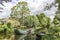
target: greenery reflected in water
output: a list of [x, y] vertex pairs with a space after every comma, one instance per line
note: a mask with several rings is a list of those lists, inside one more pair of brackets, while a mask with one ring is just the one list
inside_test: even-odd
[[9, 39], [12, 35], [11, 34], [1, 33], [0, 36], [0, 40], [2, 40]]

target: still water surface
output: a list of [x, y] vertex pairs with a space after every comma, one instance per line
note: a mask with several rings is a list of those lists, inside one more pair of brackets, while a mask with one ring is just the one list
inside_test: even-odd
[[2, 33], [4, 34], [0, 34], [0, 40], [24, 40], [24, 37], [27, 35], [18, 35], [10, 34], [6, 34]]

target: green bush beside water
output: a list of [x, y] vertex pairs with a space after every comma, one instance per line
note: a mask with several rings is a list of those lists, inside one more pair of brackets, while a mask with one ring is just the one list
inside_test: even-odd
[[[8, 21], [11, 20], [12, 20], [12, 21], [4, 23], [4, 21], [0, 23], [0, 32], [4, 31], [5, 28], [7, 30], [5, 31], [9, 34], [12, 34], [10, 33], [14, 34], [14, 27], [15, 27], [22, 30], [32, 28], [34, 28], [34, 31], [32, 32], [34, 32], [32, 36], [32, 34], [33, 33], [28, 34], [27, 35], [25, 38], [25, 39], [30, 37], [31, 38], [32, 38], [31, 40], [33, 40], [33, 38], [31, 37], [34, 35], [36, 38], [36, 34], [40, 34], [41, 36], [40, 32], [41, 34], [43, 31], [44, 35], [42, 35], [42, 39], [40, 40], [60, 40], [60, 15], [59, 17], [60, 13], [58, 11], [54, 19], [53, 20], [52, 22], [51, 19], [48, 17], [44, 15], [46, 14], [42, 13], [38, 15], [39, 14], [35, 15], [32, 15], [34, 16], [30, 15], [30, 11], [28, 7], [27, 2], [22, 1], [24, 2], [18, 2], [18, 4], [15, 4], [17, 5], [11, 8], [11, 13], [10, 17]], [[59, 5], [58, 6], [59, 9], [57, 10], [60, 11], [60, 1], [59, 0], [57, 1]], [[27, 39], [29, 40], [31, 39]], [[18, 11], [18, 9], [19, 9], [19, 10]], [[4, 19], [3, 18], [3, 20], [4, 20]], [[14, 22], [14, 23], [13, 24], [13, 22]]]
[[[26, 26], [27, 29], [31, 27], [31, 28], [34, 28], [34, 35], [38, 34], [38, 33], [44, 32], [45, 34], [42, 36], [42, 40], [59, 40], [60, 39], [60, 23], [57, 22], [59, 20], [55, 21], [55, 19], [51, 22], [51, 20], [47, 17], [44, 14], [36, 15], [36, 16], [30, 16], [30, 17], [27, 16], [27, 17], [25, 17], [25, 19], [24, 19], [24, 26]], [[10, 22], [8, 22], [7, 23], [2, 25], [2, 24], [0, 24], [0, 31], [4, 31], [5, 28], [7, 29], [7, 33], [14, 33], [14, 28]], [[18, 27], [18, 25], [16, 23], [17, 27]], [[29, 18], [31, 19], [29, 20]], [[58, 23], [57, 25], [56, 23]], [[21, 29], [21, 28], [18, 28]], [[34, 17], [36, 17], [34, 18]], [[41, 18], [42, 17], [42, 18]], [[31, 24], [30, 23], [31, 23]], [[20, 26], [19, 26], [20, 27]]]

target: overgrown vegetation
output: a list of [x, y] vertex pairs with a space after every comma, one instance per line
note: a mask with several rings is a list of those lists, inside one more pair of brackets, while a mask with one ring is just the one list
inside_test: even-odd
[[[43, 35], [41, 40], [60, 40], [60, 18], [58, 14], [60, 14], [59, 12], [58, 14], [57, 13], [54, 19], [51, 23], [51, 19], [49, 17], [45, 16], [45, 14], [44, 13], [42, 13], [38, 15], [38, 14], [34, 16], [30, 15], [30, 12], [27, 4], [27, 2], [18, 2], [18, 4], [12, 8], [11, 8], [11, 15], [10, 18], [8, 19], [8, 22], [7, 21], [5, 22], [5, 21], [1, 21], [1, 23], [0, 23], [0, 32], [5, 31], [4, 29], [6, 29], [6, 30], [8, 33], [14, 33], [14, 27], [20, 28], [18, 28], [23, 30], [24, 29], [34, 28], [34, 35], [36, 35], [36, 34], [44, 33], [44, 35]], [[31, 37], [32, 34], [30, 36]], [[29, 38], [28, 40], [30, 40]], [[33, 40], [32, 38], [31, 40]], [[57, 2], [60, 3], [60, 2]], [[13, 20], [11, 21], [11, 20]], [[59, 0], [58, 0], [59, 1]], [[60, 5], [60, 4], [59, 4]], [[59, 6], [60, 7], [60, 6]], [[59, 10], [59, 9], [58, 9]], [[4, 20], [4, 19], [3, 19]], [[10, 20], [10, 21], [9, 21]], [[27, 34], [28, 35], [28, 34]], [[26, 39], [26, 38], [25, 38]]]

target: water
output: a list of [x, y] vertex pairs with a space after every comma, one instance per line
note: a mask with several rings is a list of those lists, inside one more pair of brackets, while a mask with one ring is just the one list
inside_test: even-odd
[[0, 40], [25, 40], [23, 39], [27, 36], [25, 35], [19, 35], [9, 34], [1, 33], [0, 36]]
[[[27, 34], [19, 35], [9, 34], [5, 34], [4, 33], [0, 34], [0, 40], [26, 40], [24, 39], [29, 38], [27, 39], [30, 40], [29, 37], [30, 37], [32, 36], [28, 34], [26, 35]], [[27, 35], [28, 35], [28, 36], [27, 37]]]

